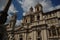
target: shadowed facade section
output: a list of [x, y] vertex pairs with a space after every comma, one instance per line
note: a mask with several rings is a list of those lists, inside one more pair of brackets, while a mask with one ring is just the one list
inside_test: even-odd
[[7, 32], [6, 29], [6, 25], [3, 24], [5, 23], [7, 19], [8, 13], [7, 13], [9, 8], [12, 1], [13, 0], [8, 0], [8, 2], [6, 6], [3, 11], [0, 12], [0, 40], [8, 40]]
[[7, 13], [12, 0], [9, 0], [6, 6], [3, 11], [0, 12], [0, 24], [4, 24], [6, 22], [8, 14]]

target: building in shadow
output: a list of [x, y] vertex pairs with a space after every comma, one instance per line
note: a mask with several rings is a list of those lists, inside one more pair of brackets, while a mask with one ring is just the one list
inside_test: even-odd
[[[7, 14], [8, 11], [12, 0], [5, 0], [7, 1], [6, 5], [5, 5], [3, 10], [1, 11], [0, 12], [0, 40], [8, 40], [6, 28], [6, 25], [4, 25], [7, 19], [8, 13]], [[1, 3], [1, 5], [2, 5], [2, 4]]]

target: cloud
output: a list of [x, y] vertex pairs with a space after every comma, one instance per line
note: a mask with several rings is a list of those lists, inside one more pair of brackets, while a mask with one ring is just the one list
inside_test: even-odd
[[20, 25], [20, 20], [16, 20], [16, 26]]
[[15, 8], [13, 3], [12, 3], [9, 8], [8, 13], [9, 16], [7, 17], [9, 20], [12, 15], [9, 13], [12, 13], [13, 14], [18, 12], [19, 11], [15, 9], [17, 8]]
[[[12, 3], [9, 8], [8, 13], [7, 20], [5, 24], [8, 24], [10, 22], [11, 18], [11, 16], [14, 16], [9, 13], [14, 13], [18, 12], [14, 6], [14, 4]], [[8, 1], [6, 0], [0, 0], [0, 11], [2, 11], [5, 7]], [[21, 21], [20, 23], [20, 20], [16, 20], [17, 22], [16, 21], [16, 26], [20, 25]]]
[[[33, 7], [39, 2], [41, 5], [42, 3], [43, 9], [44, 12], [49, 10], [48, 9], [48, 8], [52, 7], [51, 1], [49, 0], [21, 0], [23, 1], [18, 0], [18, 1], [22, 6], [20, 7], [22, 7], [24, 11], [28, 11], [31, 6], [33, 6]], [[46, 9], [47, 9], [47, 10], [46, 10]]]
[[16, 25], [14, 26], [18, 26], [21, 25], [22, 21], [23, 20], [16, 20]]
[[8, 18], [12, 16], [10, 13], [17, 13], [18, 12], [14, 6], [13, 3], [12, 3], [9, 8], [8, 13], [9, 17], [8, 15]]
[[60, 6], [59, 5], [54, 7], [53, 6], [51, 0], [21, 0], [23, 1], [19, 0], [18, 1], [21, 5], [21, 6], [25, 12], [30, 10], [28, 9], [32, 6], [33, 7], [39, 2], [43, 7], [43, 12], [46, 12], [54, 10], [60, 8]]
[[60, 9], [60, 5], [59, 5], [54, 8], [59, 9]]
[[11, 18], [11, 16], [14, 16], [9, 13], [14, 13], [18, 12], [14, 6], [15, 5], [11, 4], [8, 11], [7, 21], [6, 24], [9, 23], [9, 22]]
[[8, 11], [8, 13], [14, 13], [18, 12], [12, 3]]
[[6, 0], [0, 0], [0, 11], [2, 11], [5, 7], [8, 1]]
[[49, 12], [50, 11], [57, 9], [60, 9], [60, 5], [57, 5], [57, 6], [49, 8]]

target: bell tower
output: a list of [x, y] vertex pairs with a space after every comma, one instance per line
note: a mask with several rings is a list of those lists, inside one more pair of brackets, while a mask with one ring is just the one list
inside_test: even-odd
[[42, 5], [38, 3], [37, 4], [35, 7], [35, 12], [41, 12], [42, 10]]
[[35, 7], [35, 14], [36, 12], [35, 17], [35, 21], [37, 21], [42, 20], [43, 16], [42, 14], [43, 12], [43, 8], [41, 4], [39, 3], [37, 3]]

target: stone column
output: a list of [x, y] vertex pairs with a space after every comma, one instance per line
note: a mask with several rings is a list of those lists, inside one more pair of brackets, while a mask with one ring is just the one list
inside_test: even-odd
[[48, 40], [47, 34], [48, 36], [47, 32], [47, 28], [46, 30], [45, 28], [41, 30], [41, 32], [42, 40]]
[[44, 19], [43, 18], [42, 13], [39, 13], [40, 17], [40, 20]]
[[35, 21], [37, 21], [37, 15], [35, 15]]
[[37, 40], [36, 35], [37, 37], [36, 31], [34, 31], [33, 35], [33, 37], [34, 35], [33, 40]]

